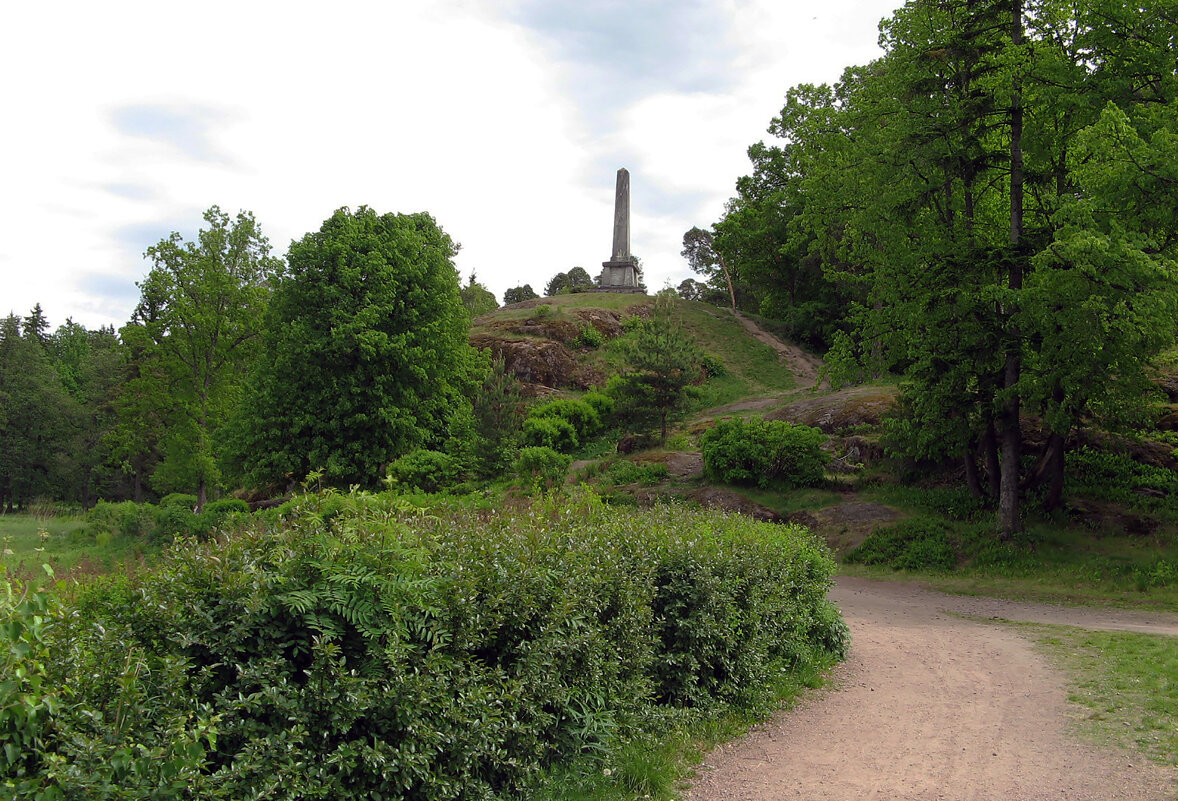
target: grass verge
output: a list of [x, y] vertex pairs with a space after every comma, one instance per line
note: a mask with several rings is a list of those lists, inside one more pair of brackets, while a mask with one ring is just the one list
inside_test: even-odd
[[1030, 633], [1041, 650], [1068, 675], [1069, 700], [1089, 710], [1079, 722], [1080, 729], [1088, 736], [1140, 751], [1156, 761], [1178, 767], [1178, 638], [1162, 635], [1122, 632], [1094, 631], [1074, 627], [1034, 624], [1012, 624]]
[[775, 689], [775, 703], [757, 710], [724, 713], [690, 712], [667, 719], [663, 726], [621, 745], [606, 757], [592, 755], [561, 766], [545, 775], [540, 788], [529, 796], [530, 801], [631, 801], [635, 800], [670, 801], [681, 797], [681, 791], [688, 786], [695, 769], [709, 751], [721, 744], [742, 737], [753, 726], [764, 721], [777, 711], [792, 708], [805, 692], [823, 686], [828, 672], [835, 664], [831, 662], [800, 671], [783, 671]]

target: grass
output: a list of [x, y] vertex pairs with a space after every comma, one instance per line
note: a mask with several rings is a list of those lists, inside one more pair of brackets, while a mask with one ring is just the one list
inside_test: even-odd
[[1035, 624], [1013, 624], [1030, 632], [1040, 649], [1068, 675], [1069, 700], [1090, 710], [1079, 723], [1080, 729], [1088, 736], [1138, 750], [1155, 760], [1171, 766], [1178, 766], [1178, 637], [1126, 632], [1093, 631], [1072, 627]]
[[[730, 382], [728, 397], [717, 398], [709, 406], [733, 402], [749, 395], [788, 391], [797, 387], [793, 375], [784, 368], [780, 356], [771, 348], [748, 335], [737, 319], [730, 314], [700, 302], [680, 302], [676, 306], [680, 321], [686, 331], [702, 349], [711, 354], [723, 364], [737, 381]], [[717, 380], [708, 384], [720, 384]]]
[[108, 572], [125, 563], [137, 560], [150, 549], [142, 543], [134, 543], [118, 537], [100, 544], [85, 531], [85, 521], [81, 516], [71, 515], [40, 518], [24, 514], [0, 514], [0, 566], [7, 575], [37, 582], [45, 578], [40, 565], [49, 564], [58, 578], [63, 578], [71, 574]]

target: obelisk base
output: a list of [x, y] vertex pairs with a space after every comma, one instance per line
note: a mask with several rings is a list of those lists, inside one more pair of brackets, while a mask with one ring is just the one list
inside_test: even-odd
[[603, 269], [600, 278], [600, 286], [597, 288], [601, 291], [639, 293], [645, 292], [638, 285], [636, 270], [632, 259], [603, 261]]

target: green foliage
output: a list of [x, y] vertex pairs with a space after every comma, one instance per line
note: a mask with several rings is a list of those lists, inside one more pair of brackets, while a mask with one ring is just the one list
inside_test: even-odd
[[936, 572], [950, 571], [954, 569], [958, 560], [956, 551], [949, 539], [948, 530], [944, 525], [923, 520], [901, 521], [893, 527], [875, 531], [845, 557], [847, 562], [869, 565], [885, 565], [897, 570]]
[[652, 486], [661, 482], [667, 478], [669, 474], [668, 466], [662, 462], [646, 463], [639, 463], [623, 459], [611, 465], [606, 474], [610, 481], [618, 485], [632, 484], [637, 483], [646, 486]]
[[467, 341], [468, 316], [459, 297], [458, 277], [451, 261], [457, 247], [428, 214], [384, 215], [363, 206], [355, 212], [340, 208], [320, 229], [291, 244], [287, 270], [278, 283], [267, 314], [265, 348], [239, 418], [234, 443], [235, 461], [253, 483], [286, 485], [319, 468], [329, 485], [378, 484], [389, 462], [420, 447], [437, 449], [454, 432], [470, 428], [472, 391], [479, 376], [477, 356]]
[[514, 471], [517, 476], [528, 481], [533, 486], [555, 487], [563, 482], [572, 461], [572, 457], [545, 446], [528, 446], [520, 449], [514, 464]]
[[530, 284], [520, 286], [507, 289], [504, 294], [504, 304], [508, 305], [524, 301], [538, 298], [539, 296], [533, 289]]
[[529, 411], [528, 417], [532, 419], [541, 418], [558, 418], [569, 422], [573, 427], [579, 440], [583, 442], [597, 434], [600, 430], [602, 424], [600, 416], [596, 408], [585, 400], [567, 399], [558, 399], [533, 406]]
[[171, 493], [160, 499], [159, 505], [163, 507], [182, 507], [191, 510], [197, 506], [197, 496], [185, 493]]
[[605, 393], [597, 390], [590, 390], [583, 395], [580, 400], [590, 406], [597, 414], [600, 421], [606, 421], [612, 416], [615, 406], [613, 399]]
[[1071, 492], [1090, 498], [1112, 501], [1131, 507], [1149, 508], [1168, 507], [1173, 497], [1178, 497], [1178, 472], [1141, 463], [1128, 456], [1082, 447], [1069, 454], [1069, 488]]
[[141, 336], [129, 335], [143, 345], [142, 359], [154, 365], [141, 376], [155, 395], [167, 395], [167, 402], [158, 404], [166, 423], [159, 434], [163, 459], [153, 472], [152, 484], [161, 491], [181, 489], [195, 491], [200, 505], [221, 480], [222, 431], [237, 406], [244, 377], [258, 351], [267, 299], [282, 262], [269, 255], [270, 244], [249, 212], [240, 212], [233, 221], [215, 205], [203, 215], [208, 227], [198, 233], [197, 242], [186, 242], [175, 232], [146, 251], [154, 266], [140, 285], [141, 298], [128, 327], [141, 327]]
[[562, 417], [554, 416], [546, 416], [540, 417], [530, 416], [524, 420], [522, 428], [524, 442], [530, 446], [550, 448], [561, 453], [569, 453], [577, 449], [580, 444], [580, 440], [573, 424]]
[[[3, 777], [28, 789], [61, 791], [45, 798], [446, 798], [518, 798], [532, 792], [551, 768], [589, 757], [604, 764], [631, 765], [628, 746], [688, 710], [765, 708], [783, 671], [805, 673], [845, 650], [845, 626], [824, 600], [834, 569], [829, 557], [796, 529], [678, 508], [636, 513], [612, 511], [588, 495], [499, 512], [424, 514], [396, 497], [330, 493], [300, 498], [288, 508], [284, 525], [256, 524], [214, 543], [188, 540], [172, 548], [159, 566], [79, 589], [69, 609], [42, 609], [46, 624], [28, 648], [14, 649], [15, 661], [40, 683], [35, 693], [6, 683], [3, 690], [24, 692], [38, 717], [19, 721], [22, 773]], [[16, 641], [22, 632], [8, 625], [0, 631]], [[55, 700], [51, 691], [69, 687], [70, 696]]]
[[390, 487], [416, 489], [428, 492], [438, 492], [456, 483], [459, 475], [459, 465], [453, 457], [441, 452], [424, 449], [419, 449], [399, 458], [390, 464], [388, 472], [388, 483]]
[[114, 538], [138, 541], [151, 545], [159, 545], [190, 537], [207, 538], [233, 515], [249, 515], [249, 504], [238, 499], [225, 499], [209, 503], [198, 513], [193, 511], [192, 496], [173, 494], [157, 505], [146, 503], [139, 504], [129, 501], [114, 503], [99, 501], [86, 515], [87, 534], [97, 542], [109, 541]]
[[651, 318], [640, 323], [624, 336], [614, 342], [630, 368], [608, 380], [606, 392], [615, 402], [615, 418], [639, 434], [659, 430], [661, 442], [666, 442], [668, 423], [681, 416], [696, 393], [692, 386], [700, 377], [701, 352], [684, 333], [681, 326], [673, 317], [675, 301], [669, 298], [658, 298]]
[[826, 458], [821, 448], [827, 437], [819, 430], [811, 427], [754, 417], [750, 418], [731, 418], [720, 421], [702, 435], [700, 442], [706, 474], [711, 478], [728, 483], [753, 485], [763, 488], [772, 486], [789, 487], [815, 486], [823, 480]]
[[595, 327], [586, 323], [578, 335], [571, 343], [573, 347], [593, 349], [601, 346], [607, 341], [605, 336]]
[[473, 458], [473, 468], [476, 475], [486, 478], [501, 475], [511, 463], [519, 442], [524, 411], [518, 380], [508, 371], [503, 358], [493, 358], [483, 379], [476, 389], [472, 403], [473, 431], [469, 449]]
[[498, 303], [493, 293], [476, 280], [474, 272], [469, 276], [469, 283], [461, 288], [460, 295], [463, 305], [471, 317], [477, 317], [498, 309]]

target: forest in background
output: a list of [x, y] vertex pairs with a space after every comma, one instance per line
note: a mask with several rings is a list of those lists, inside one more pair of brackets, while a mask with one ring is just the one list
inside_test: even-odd
[[[1003, 532], [1016, 530], [1028, 492], [1049, 510], [1061, 504], [1069, 441], [1082, 425], [1127, 432], [1146, 425], [1156, 408], [1152, 366], [1175, 339], [1178, 220], [1178, 17], [1165, 3], [964, 1], [908, 4], [882, 25], [883, 58], [848, 70], [835, 86], [794, 86], [769, 130], [776, 140], [751, 146], [752, 174], [740, 179], [722, 220], [684, 235], [684, 256], [699, 276], [678, 286], [680, 297], [734, 306], [780, 321], [793, 338], [825, 353], [835, 383], [899, 374], [903, 383], [902, 413], [889, 423], [892, 446], [917, 464], [957, 463], [972, 493], [993, 503]], [[203, 502], [238, 487], [280, 493], [317, 469], [336, 485], [376, 486], [391, 462], [419, 449], [448, 454], [468, 475], [492, 475], [521, 437], [506, 432], [524, 418], [501, 415], [511, 382], [465, 340], [468, 321], [496, 301], [474, 278], [463, 287], [450, 261], [456, 247], [428, 215], [380, 215], [370, 209], [340, 210], [278, 260], [248, 211], [233, 218], [213, 207], [195, 243], [174, 234], [147, 250], [153, 264], [132, 319], [121, 330], [89, 331], [71, 322], [50, 333], [40, 308], [5, 320], [0, 331], [0, 448], [0, 506], [12, 510], [44, 497], [90, 506], [97, 498], [142, 500], [182, 491]], [[591, 288], [584, 269], [574, 268], [548, 282], [548, 295]], [[536, 295], [526, 285], [508, 291], [511, 302]], [[1028, 424], [1043, 434], [1043, 446], [1027, 444]]]

